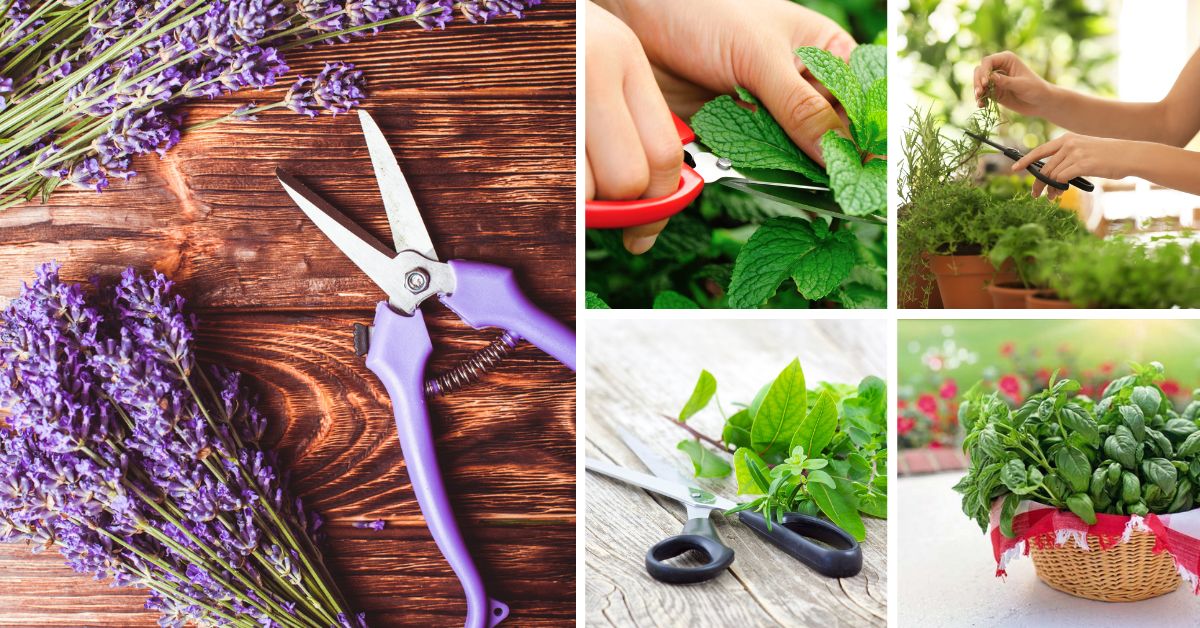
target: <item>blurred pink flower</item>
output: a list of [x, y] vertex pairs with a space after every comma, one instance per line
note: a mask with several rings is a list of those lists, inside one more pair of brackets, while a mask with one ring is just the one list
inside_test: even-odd
[[938, 406], [936, 398], [931, 393], [925, 393], [920, 396], [917, 401], [917, 408], [929, 417], [934, 418], [937, 416]]
[[914, 419], [907, 417], [900, 417], [897, 424], [898, 432], [901, 436], [909, 432], [915, 427], [916, 423]]
[[1179, 395], [1182, 389], [1181, 386], [1177, 380], [1166, 380], [1161, 383], [1160, 387], [1165, 394], [1172, 397]]
[[957, 386], [955, 380], [951, 379], [947, 379], [940, 388], [939, 393], [940, 397], [947, 400], [952, 399], [957, 395]]
[[1015, 401], [1019, 399], [1020, 391], [1020, 380], [1014, 375], [1009, 374], [1000, 378], [998, 385], [1000, 391], [1006, 394]]
[[1010, 357], [1014, 354], [1015, 350], [1015, 346], [1013, 342], [1006, 342], [1001, 345], [1000, 350], [1001, 355], [1005, 357]]

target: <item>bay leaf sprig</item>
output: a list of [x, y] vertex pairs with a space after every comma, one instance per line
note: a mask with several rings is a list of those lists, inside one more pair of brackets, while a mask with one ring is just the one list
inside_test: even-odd
[[735, 475], [739, 494], [752, 498], [728, 512], [751, 509], [764, 513], [769, 522], [780, 520], [785, 512], [824, 515], [861, 541], [866, 533], [862, 515], [887, 518], [886, 386], [879, 377], [867, 377], [856, 386], [823, 382], [808, 389], [799, 360], [792, 360], [776, 378], [764, 385], [750, 402], [729, 415], [716, 403], [724, 421], [721, 438], [709, 437], [687, 422], [717, 397], [717, 381], [709, 371], [702, 371], [692, 393], [677, 416], [667, 418], [691, 435], [676, 445], [690, 457], [697, 477], [721, 478]]

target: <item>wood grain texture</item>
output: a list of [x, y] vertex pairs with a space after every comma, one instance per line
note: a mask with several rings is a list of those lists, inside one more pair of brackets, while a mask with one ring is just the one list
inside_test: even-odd
[[[382, 239], [389, 234], [356, 116], [308, 120], [286, 111], [270, 111], [254, 123], [223, 124], [191, 133], [165, 157], [138, 160], [139, 176], [100, 195], [63, 189], [47, 205], [27, 204], [0, 214], [0, 302], [15, 296], [38, 263], [57, 258], [66, 278], [113, 277], [127, 266], [159, 269], [171, 276], [202, 318], [197, 341], [202, 358], [244, 371], [260, 396], [295, 492], [329, 519], [327, 558], [340, 585], [373, 626], [459, 626], [466, 611], [461, 589], [426, 530], [404, 469], [387, 393], [352, 350], [352, 323], [369, 323], [382, 293], [310, 224], [280, 189], [272, 173], [278, 165], [295, 173]], [[478, 26], [458, 22], [442, 33], [403, 29], [342, 45], [289, 53], [294, 72], [311, 75], [327, 60], [352, 61], [367, 75], [370, 97], [365, 103], [390, 139], [441, 256], [499, 263], [514, 268], [524, 291], [551, 314], [573, 326], [575, 306], [574, 201], [574, 2], [553, 0], [529, 11], [525, 20]], [[480, 384], [431, 403], [441, 462], [461, 527], [493, 596], [512, 606], [511, 625], [568, 626], [575, 617], [575, 375], [536, 349], [524, 345]], [[0, 626], [152, 626], [156, 617], [142, 609], [143, 594], [73, 574], [53, 551], [34, 555], [23, 545], [0, 545]], [[435, 348], [430, 370], [440, 372], [489, 342], [495, 333], [472, 331], [439, 304], [424, 308]], [[188, 106], [189, 121], [208, 120], [252, 100], [261, 104], [281, 98], [294, 73], [276, 88]], [[388, 522], [383, 531], [357, 530], [352, 522], [379, 518]]]
[[[697, 585], [671, 586], [652, 580], [644, 569], [644, 554], [655, 542], [679, 532], [686, 518], [682, 506], [590, 473], [586, 478], [585, 595], [587, 626], [885, 626], [887, 604], [886, 521], [866, 517], [867, 539], [863, 544], [864, 568], [854, 578], [832, 579], [819, 576], [739, 524], [718, 516], [717, 526], [724, 542], [737, 552], [729, 573]], [[728, 413], [736, 402], [746, 403], [793, 358], [800, 357], [807, 381], [856, 382], [866, 375], [886, 375], [887, 329], [884, 320], [838, 321], [644, 321], [588, 320], [586, 382], [587, 455], [642, 469], [635, 455], [616, 437], [615, 426], [632, 431], [686, 473], [690, 466], [686, 456], [673, 447], [688, 435], [659, 415], [674, 415], [688, 398], [700, 369], [708, 369], [717, 379], [719, 397]], [[714, 406], [689, 419], [689, 424], [709, 435], [719, 435], [723, 421]], [[734, 480], [701, 480], [702, 487], [730, 498], [736, 497]]]

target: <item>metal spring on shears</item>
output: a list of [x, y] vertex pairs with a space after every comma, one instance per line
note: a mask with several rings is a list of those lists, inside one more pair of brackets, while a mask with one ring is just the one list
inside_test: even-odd
[[460, 389], [476, 381], [502, 361], [518, 344], [520, 337], [505, 331], [503, 334], [453, 368], [426, 382], [425, 387], [425, 395], [431, 397], [447, 394]]

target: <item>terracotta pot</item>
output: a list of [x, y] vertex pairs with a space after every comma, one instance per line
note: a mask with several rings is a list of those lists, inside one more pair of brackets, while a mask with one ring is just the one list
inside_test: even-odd
[[[935, 309], [943, 308], [942, 298], [936, 282], [927, 275], [929, 255], [924, 253], [921, 258], [925, 263], [921, 269], [907, 277], [907, 285], [912, 287], [912, 296], [902, 298], [900, 307], [904, 309], [920, 309], [924, 308]], [[928, 292], [927, 302], [923, 297]]]
[[988, 259], [980, 255], [931, 255], [930, 260], [930, 267], [936, 278], [945, 308], [962, 309], [992, 309], [993, 302], [986, 285], [993, 284], [1016, 283], [1019, 279], [1011, 261], [1004, 264], [1000, 270], [995, 269]]
[[1027, 296], [1035, 293], [1039, 290], [1035, 288], [1026, 288], [1022, 283], [991, 284], [987, 288], [993, 302], [994, 308], [999, 309], [1026, 309]]
[[1059, 299], [1054, 291], [1040, 290], [1026, 296], [1026, 307], [1029, 309], [1075, 309], [1075, 307], [1071, 302]]

